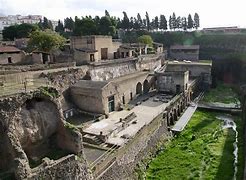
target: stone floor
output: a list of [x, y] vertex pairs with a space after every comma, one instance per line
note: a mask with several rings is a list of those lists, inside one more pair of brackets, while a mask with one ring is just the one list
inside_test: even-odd
[[[106, 143], [119, 145], [120, 146], [124, 145], [129, 139], [130, 138], [134, 136], [143, 126], [148, 124], [157, 116], [162, 112], [164, 111], [167, 106], [169, 106], [169, 102], [165, 103], [164, 103], [160, 101], [156, 101], [158, 94], [154, 96], [149, 94], [150, 95], [145, 95], [137, 98], [132, 104], [134, 104], [134, 102], [141, 102], [141, 104], [134, 106], [130, 111], [126, 110], [112, 112], [107, 119], [104, 119], [98, 122], [96, 122], [89, 126], [88, 128], [84, 129], [84, 132], [87, 133], [98, 135], [99, 135], [101, 131], [103, 135], [107, 135], [109, 136], [106, 142]], [[119, 131], [122, 125], [122, 122], [120, 122], [120, 118], [124, 118], [128, 115], [132, 113], [133, 111], [136, 115], [136, 118], [133, 119], [129, 122], [127, 127], [122, 130]], [[144, 102], [141, 100], [145, 100]]]

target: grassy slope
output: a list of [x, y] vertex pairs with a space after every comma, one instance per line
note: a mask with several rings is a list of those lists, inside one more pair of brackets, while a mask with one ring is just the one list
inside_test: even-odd
[[205, 102], [217, 102], [224, 103], [226, 104], [239, 102], [239, 101], [236, 94], [234, 93], [232, 89], [229, 85], [219, 84], [218, 85], [215, 89], [211, 89], [205, 96], [203, 100]]
[[[203, 111], [197, 111], [193, 116], [185, 131], [167, 145], [164, 151], [155, 158], [150, 164], [146, 174], [148, 179], [173, 179], [171, 180], [180, 179], [224, 179], [222, 180], [232, 179], [234, 170], [233, 167], [233, 145], [235, 134], [231, 129], [221, 130], [221, 121], [215, 118], [217, 113], [210, 113]], [[242, 168], [239, 168], [239, 174], [242, 175]], [[242, 160], [240, 157], [238, 161], [242, 164]], [[242, 151], [241, 147], [239, 151]]]

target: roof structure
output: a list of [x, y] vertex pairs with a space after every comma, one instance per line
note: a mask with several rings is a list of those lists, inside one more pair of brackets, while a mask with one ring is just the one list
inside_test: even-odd
[[16, 53], [21, 52], [21, 50], [15, 47], [11, 46], [0, 46], [0, 53]]
[[88, 53], [92, 53], [99, 52], [97, 50], [88, 48], [75, 48], [75, 50]]
[[109, 82], [105, 81], [97, 81], [85, 80], [81, 80], [79, 81], [73, 85], [73, 87], [77, 87], [87, 89], [101, 89], [106, 86]]

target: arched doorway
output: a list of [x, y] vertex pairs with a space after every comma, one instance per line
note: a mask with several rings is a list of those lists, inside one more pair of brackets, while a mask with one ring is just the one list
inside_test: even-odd
[[177, 113], [179, 117], [181, 114], [181, 112], [180, 105], [178, 105], [178, 113]]
[[169, 121], [170, 125], [174, 125], [174, 121], [172, 113], [170, 115]]
[[146, 79], [143, 84], [143, 91], [145, 94], [149, 92], [150, 86], [148, 81]]
[[139, 82], [138, 81], [136, 88], [136, 94], [138, 95], [142, 94], [142, 84]]
[[174, 121], [177, 121], [178, 120], [177, 113], [177, 109], [174, 109]]

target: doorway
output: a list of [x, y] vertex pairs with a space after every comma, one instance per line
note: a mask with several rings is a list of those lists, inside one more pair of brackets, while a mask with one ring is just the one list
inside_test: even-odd
[[176, 85], [176, 94], [179, 94], [181, 89], [181, 86], [180, 85]]
[[10, 57], [8, 57], [8, 64], [11, 64], [12, 62], [12, 58]]
[[109, 98], [108, 96], [108, 105], [109, 113], [114, 111], [115, 109], [115, 100], [114, 96], [110, 96]]
[[122, 99], [122, 103], [125, 104], [125, 96], [123, 94]]
[[108, 59], [108, 48], [101, 48], [101, 59], [104, 60]]
[[90, 54], [90, 62], [94, 62], [95, 60], [94, 54]]

